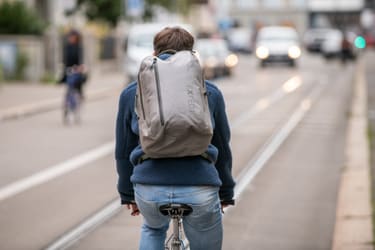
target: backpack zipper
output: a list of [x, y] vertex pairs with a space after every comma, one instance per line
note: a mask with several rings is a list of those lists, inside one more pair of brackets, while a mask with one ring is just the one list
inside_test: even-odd
[[157, 58], [154, 58], [154, 62], [153, 63], [154, 67], [154, 71], [156, 83], [156, 87], [158, 100], [158, 104], [160, 117], [160, 121], [162, 126], [164, 126], [164, 116], [162, 108], [161, 90], [160, 89], [160, 82], [157, 63]]
[[202, 87], [204, 92], [202, 93], [201, 94], [202, 100], [203, 110], [206, 111], [206, 104], [205, 106], [206, 102], [208, 107], [208, 99], [207, 90], [206, 83], [204, 79], [204, 75], [202, 71]]
[[139, 77], [138, 76], [139, 91], [139, 95], [141, 107], [143, 118], [143, 120], [147, 120], [146, 119], [145, 113], [143, 100], [142, 89], [142, 85]]

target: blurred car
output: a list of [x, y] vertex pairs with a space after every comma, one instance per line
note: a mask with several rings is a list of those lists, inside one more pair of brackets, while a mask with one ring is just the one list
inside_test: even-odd
[[347, 32], [343, 33], [340, 29], [330, 29], [326, 34], [325, 39], [321, 47], [321, 51], [324, 57], [328, 59], [331, 58], [354, 59], [356, 58], [357, 51], [354, 45], [355, 38], [358, 36], [352, 32]]
[[148, 24], [137, 24], [132, 26], [129, 31], [124, 48], [125, 49], [124, 60], [124, 69], [127, 76], [129, 80], [136, 80], [137, 76], [140, 65], [143, 59], [147, 56], [152, 55], [153, 51], [153, 39], [155, 35], [165, 27], [172, 26], [179, 26], [187, 30], [194, 35], [193, 29], [190, 25], [186, 24], [177, 24], [155, 23], [150, 23]]
[[326, 34], [330, 32], [332, 30], [328, 28], [311, 28], [306, 31], [303, 38], [303, 43], [305, 48], [310, 52], [321, 52], [321, 47], [324, 42], [326, 38]]
[[375, 30], [369, 30], [371, 31], [367, 31], [364, 35], [364, 36], [366, 43], [366, 47], [374, 48], [375, 46]]
[[228, 45], [230, 50], [234, 52], [241, 53], [250, 53], [252, 52], [253, 42], [253, 32], [248, 28], [234, 28], [230, 30], [229, 30], [227, 34]]
[[207, 79], [214, 78], [219, 76], [232, 75], [232, 69], [237, 65], [238, 61], [238, 57], [229, 50], [226, 42], [224, 39], [212, 38], [205, 38], [203, 39], [197, 39], [195, 43], [195, 50], [197, 51], [199, 59], [203, 68], [205, 76]]
[[342, 49], [342, 42], [344, 38], [344, 37], [343, 33], [339, 30], [337, 29], [333, 29], [326, 32], [324, 40], [321, 45], [321, 51], [324, 57], [328, 59], [328, 58], [337, 57], [341, 55]]
[[276, 26], [267, 26], [269, 27], [264, 27], [259, 30], [258, 33], [255, 46], [256, 50], [255, 52], [256, 56], [260, 61], [262, 67], [266, 66], [267, 63], [276, 62], [287, 62], [291, 66], [296, 66], [296, 60], [301, 56], [301, 52], [298, 35], [295, 29], [290, 27]]

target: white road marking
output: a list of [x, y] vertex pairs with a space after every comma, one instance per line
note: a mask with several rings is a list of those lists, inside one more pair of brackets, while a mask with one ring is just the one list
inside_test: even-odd
[[12, 183], [0, 189], [0, 201], [4, 200], [26, 190], [49, 181], [60, 176], [84, 166], [89, 166], [88, 162], [90, 163], [113, 152], [114, 150], [114, 140], [85, 153], [75, 157], [42, 171], [20, 180]]
[[261, 99], [257, 101], [255, 105], [246, 112], [242, 113], [242, 114], [232, 121], [230, 125], [232, 130], [237, 128], [242, 125], [257, 114], [258, 113], [266, 109], [289, 94], [295, 91], [302, 85], [302, 81], [300, 77], [301, 76], [294, 76], [286, 81], [282, 86], [270, 95]]
[[[324, 84], [321, 84], [317, 87], [316, 87], [308, 97], [304, 99], [290, 117], [288, 121], [284, 124], [278, 132], [272, 136], [268, 142], [260, 149], [253, 159], [250, 160], [243, 169], [237, 178], [237, 183], [235, 189], [234, 199], [238, 200], [240, 196], [249, 184], [255, 177], [265, 165], [268, 161], [279, 148], [286, 139], [302, 120], [306, 114], [310, 109], [313, 103], [320, 94], [325, 86]], [[226, 211], [232, 207], [227, 207]]]

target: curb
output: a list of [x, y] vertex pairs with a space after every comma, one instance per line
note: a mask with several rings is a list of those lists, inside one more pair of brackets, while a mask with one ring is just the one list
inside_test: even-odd
[[332, 250], [374, 250], [373, 241], [372, 207], [370, 202], [371, 198], [370, 189], [371, 191], [370, 175], [369, 152], [369, 148], [367, 136], [367, 90], [365, 78], [363, 57], [358, 62], [353, 89], [354, 90], [351, 108], [351, 115], [349, 120], [346, 138], [346, 166], [343, 170], [339, 188], [333, 243]]

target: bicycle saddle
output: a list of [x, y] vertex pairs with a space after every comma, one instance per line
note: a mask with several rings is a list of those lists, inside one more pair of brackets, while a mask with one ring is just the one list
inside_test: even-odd
[[162, 205], [159, 207], [159, 211], [164, 215], [166, 216], [169, 215], [178, 215], [187, 216], [193, 211], [192, 207], [186, 204], [175, 204], [171, 203], [173, 204], [168, 204]]

